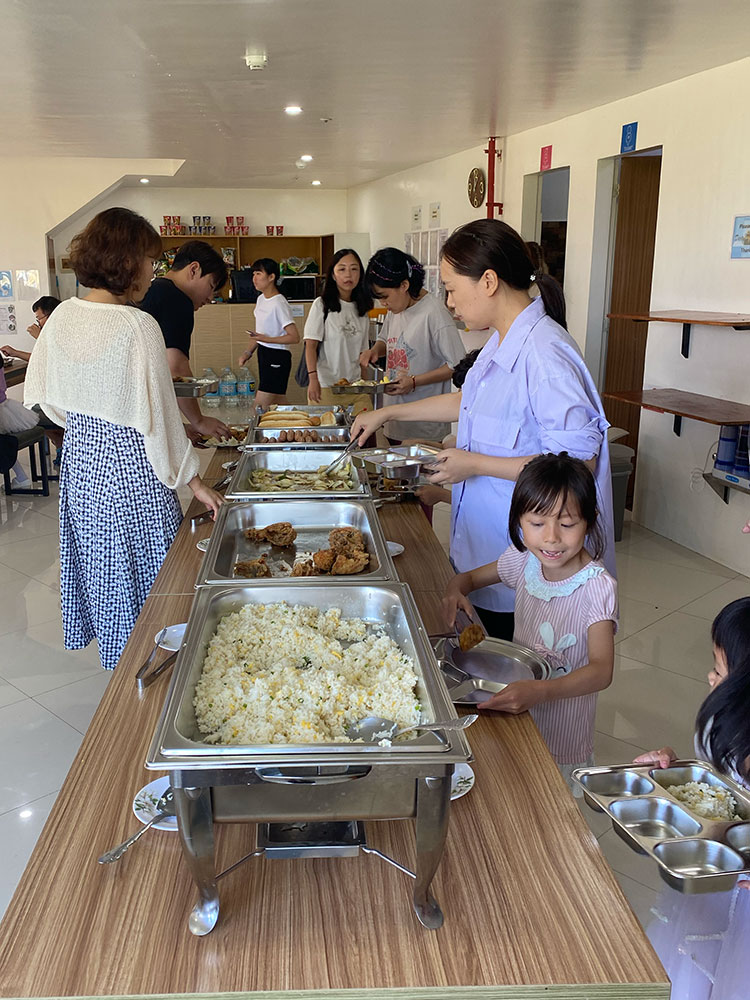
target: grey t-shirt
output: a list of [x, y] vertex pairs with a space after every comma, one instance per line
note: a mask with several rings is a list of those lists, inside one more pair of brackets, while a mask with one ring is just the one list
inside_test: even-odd
[[[452, 316], [434, 295], [426, 294], [413, 305], [399, 314], [388, 313], [384, 322], [381, 338], [387, 345], [386, 370], [389, 377], [393, 380], [405, 372], [410, 375], [420, 375], [446, 364], [453, 370], [466, 352]], [[450, 432], [450, 422], [413, 422], [390, 420], [384, 425], [384, 433], [388, 438], [401, 440], [414, 438], [439, 441]], [[412, 393], [392, 396], [385, 394], [383, 402], [385, 406], [411, 402], [452, 391], [450, 379], [442, 382], [417, 387]]]

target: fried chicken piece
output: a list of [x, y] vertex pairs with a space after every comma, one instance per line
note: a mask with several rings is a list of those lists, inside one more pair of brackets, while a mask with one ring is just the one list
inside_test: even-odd
[[243, 533], [245, 538], [249, 541], [255, 543], [265, 542], [265, 529], [251, 528], [246, 529]]
[[472, 623], [464, 628], [459, 635], [459, 645], [461, 650], [465, 652], [471, 649], [483, 641], [486, 636], [481, 626], [476, 623]]
[[346, 386], [351, 384], [348, 379], [344, 378], [340, 378], [336, 383], [335, 381], [334, 386]]
[[317, 575], [317, 571], [313, 562], [309, 559], [296, 561], [292, 570], [291, 576], [296, 577], [307, 577]]
[[288, 547], [293, 544], [297, 536], [297, 532], [289, 522], [278, 522], [267, 526], [264, 530], [264, 537], [271, 545], [282, 548]]
[[333, 564], [331, 571], [331, 575], [352, 575], [360, 572], [367, 567], [369, 560], [369, 556], [366, 552], [359, 550], [348, 555], [344, 554], [338, 554]]
[[330, 572], [336, 558], [336, 554], [330, 549], [316, 551], [313, 555], [313, 562], [316, 570], [322, 573], [326, 573]]
[[238, 561], [234, 567], [234, 576], [246, 578], [262, 578], [271, 577], [271, 571], [266, 562], [266, 555], [262, 555], [259, 559], [253, 560]]
[[365, 551], [365, 544], [362, 534], [358, 529], [350, 527], [339, 527], [333, 529], [329, 534], [329, 544], [336, 555], [352, 556], [356, 553]]

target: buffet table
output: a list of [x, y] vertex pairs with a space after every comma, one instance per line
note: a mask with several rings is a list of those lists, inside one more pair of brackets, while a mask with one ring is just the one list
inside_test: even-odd
[[[408, 997], [668, 998], [669, 982], [529, 716], [483, 715], [468, 733], [477, 781], [471, 793], [453, 803], [446, 850], [432, 889], [446, 916], [438, 931], [425, 930], [413, 915], [409, 878], [374, 856], [296, 861], [252, 859], [221, 882], [222, 913], [214, 932], [200, 939], [189, 932], [186, 920], [196, 897], [175, 832], [149, 831], [116, 865], [98, 866], [97, 856], [138, 828], [130, 807], [134, 793], [155, 775], [142, 766], [169, 684], [165, 675], [139, 695], [133, 678], [162, 626], [187, 620], [201, 556], [195, 541], [210, 534], [210, 523], [193, 528], [186, 519], [146, 603], [0, 927], [0, 994], [7, 997], [175, 995], [204, 998], [236, 993], [293, 999], [316, 996], [355, 998]], [[387, 537], [406, 546], [395, 564], [401, 579], [410, 584], [428, 631], [441, 631], [440, 596], [452, 570], [418, 504], [384, 505], [379, 514]], [[412, 821], [368, 823], [368, 843], [409, 867], [415, 863]], [[253, 824], [222, 824], [215, 832], [219, 871], [254, 849]], [[221, 452], [209, 468], [209, 483], [220, 473]]]

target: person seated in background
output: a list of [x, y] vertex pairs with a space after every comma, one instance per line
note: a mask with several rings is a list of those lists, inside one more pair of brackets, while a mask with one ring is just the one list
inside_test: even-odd
[[[61, 300], [53, 296], [41, 296], [32, 306], [36, 321], [27, 328], [27, 332], [36, 340], [47, 320], [56, 307], [61, 304]], [[7, 356], [26, 361], [30, 359], [32, 353], [4, 344], [0, 349]]]
[[[55, 308], [61, 304], [61, 300], [54, 296], [43, 296], [33, 303], [32, 308], [36, 320], [27, 328], [27, 332], [36, 340], [39, 336], [45, 324]], [[53, 465], [58, 468], [60, 463], [62, 443], [64, 432], [62, 428], [49, 419], [39, 406], [35, 406], [33, 410], [38, 415], [38, 423], [55, 446], [57, 450]], [[0, 349], [7, 356], [14, 357], [28, 362], [32, 353], [5, 345]], [[25, 475], [17, 474], [18, 481], [21, 485], [25, 480]]]
[[[156, 320], [162, 332], [167, 351], [167, 358], [172, 377], [193, 377], [189, 357], [195, 312], [210, 302], [228, 279], [227, 267], [221, 255], [205, 241], [191, 240], [180, 246], [166, 276], [153, 280], [140, 306]], [[231, 434], [229, 427], [218, 419], [206, 416], [201, 412], [197, 397], [179, 397], [177, 401], [183, 417], [188, 421], [187, 434], [194, 443], [203, 437], [229, 438]]]

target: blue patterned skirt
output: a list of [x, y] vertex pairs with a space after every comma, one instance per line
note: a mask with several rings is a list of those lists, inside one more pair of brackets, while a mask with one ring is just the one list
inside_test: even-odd
[[68, 412], [60, 471], [60, 531], [61, 601], [65, 648], [81, 649], [97, 638], [102, 667], [109, 670], [115, 667], [180, 524], [182, 513], [177, 494], [158, 481], [146, 456], [143, 437], [137, 430], [79, 414]]

